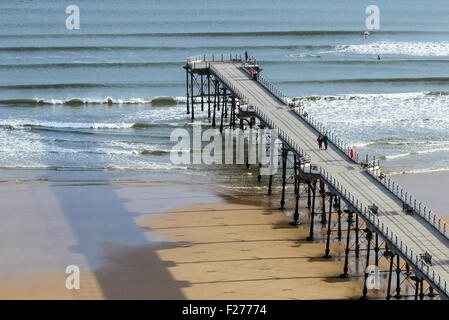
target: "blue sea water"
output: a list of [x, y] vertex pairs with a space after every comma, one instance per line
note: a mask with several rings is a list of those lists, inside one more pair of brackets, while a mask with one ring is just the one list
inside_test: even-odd
[[[246, 50], [258, 59], [264, 69], [263, 74], [289, 96], [302, 98], [308, 112], [334, 130], [359, 152], [382, 157], [384, 168], [389, 171], [420, 171], [449, 169], [449, 6], [446, 0], [428, 2], [415, 0], [377, 1], [350, 0], [346, 1], [249, 1], [241, 2], [128, 0], [94, 1], [23, 0], [0, 2], [0, 168], [70, 168], [124, 170], [170, 170], [179, 168], [169, 163], [168, 152], [174, 143], [169, 140], [170, 131], [178, 127], [190, 128], [185, 110], [185, 72], [182, 67], [188, 56], [199, 55], [243, 54]], [[380, 29], [371, 31], [369, 38], [364, 38], [366, 7], [372, 3], [380, 7]], [[67, 30], [65, 8], [73, 4], [80, 6], [80, 30]]]

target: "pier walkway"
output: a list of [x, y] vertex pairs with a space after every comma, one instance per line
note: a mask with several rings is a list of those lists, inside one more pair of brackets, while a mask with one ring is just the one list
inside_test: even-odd
[[[188, 68], [207, 68], [209, 72], [244, 103], [254, 108], [257, 117], [271, 128], [277, 130], [282, 141], [288, 145], [289, 149], [300, 156], [309, 156], [312, 164], [318, 167], [320, 177], [333, 192], [337, 194], [346, 204], [364, 220], [368, 228], [377, 233], [386, 241], [393, 252], [404, 259], [418, 277], [423, 278], [440, 294], [440, 298], [445, 299], [449, 297], [447, 285], [449, 281], [449, 241], [445, 223], [407, 194], [399, 191], [399, 187], [388, 179], [378, 177], [369, 167], [376, 164], [359, 161], [357, 154], [351, 158], [350, 149], [341, 144], [339, 139], [328, 133], [330, 142], [327, 150], [318, 151], [317, 138], [319, 134], [328, 131], [309, 116], [302, 115], [297, 109], [288, 104], [288, 100], [273, 87], [259, 76], [252, 76], [245, 62], [231, 61], [204, 61], [188, 62]], [[432, 256], [431, 266], [421, 259], [425, 251]], [[374, 204], [378, 207], [378, 214], [372, 213], [367, 207]], [[408, 207], [408, 212], [403, 207]]]

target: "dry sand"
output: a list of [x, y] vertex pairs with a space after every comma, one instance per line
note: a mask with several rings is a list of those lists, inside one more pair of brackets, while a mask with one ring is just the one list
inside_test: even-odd
[[186, 208], [165, 215], [144, 219], [141, 224], [160, 234], [164, 235], [168, 241], [175, 243], [176, 247], [155, 251], [162, 261], [169, 261], [174, 265], [167, 269], [174, 279], [188, 282], [188, 286], [181, 289], [187, 299], [344, 299], [359, 298], [362, 292], [363, 282], [361, 274], [352, 276], [350, 280], [338, 278], [343, 269], [342, 256], [342, 245], [333, 242], [332, 249], [335, 259], [324, 259], [324, 245], [322, 241], [310, 242], [305, 240], [308, 230], [305, 226], [294, 227], [287, 224], [292, 220], [285, 216], [284, 212], [276, 209], [265, 209], [256, 206], [237, 204], [205, 205]]
[[449, 216], [449, 171], [441, 171], [437, 172], [407, 174], [393, 175], [392, 178], [399, 183], [402, 187], [419, 200], [428, 206], [435, 213], [440, 216]]
[[[331, 247], [332, 259], [324, 259], [324, 230], [317, 222], [314, 242], [305, 241], [308, 231], [308, 210], [301, 215], [302, 226], [289, 226], [291, 218], [286, 216], [286, 212], [271, 208], [279, 203], [278, 195], [274, 194], [268, 202], [246, 197], [244, 201], [227, 196], [219, 196], [212, 185], [196, 185], [189, 181], [184, 183], [97, 183], [89, 184], [61, 182], [7, 183], [0, 184], [0, 202], [2, 206], [2, 222], [0, 226], [0, 299], [344, 299], [359, 298], [362, 292], [365, 260], [363, 250], [360, 259], [350, 258], [350, 279], [340, 279], [339, 275], [343, 270], [343, 256], [344, 241], [337, 242], [333, 233]], [[67, 290], [65, 268], [73, 263], [81, 268], [81, 290]], [[369, 297], [385, 297], [385, 280], [380, 291], [370, 290]], [[387, 270], [384, 258], [380, 269]], [[287, 207], [293, 207], [289, 201]]]

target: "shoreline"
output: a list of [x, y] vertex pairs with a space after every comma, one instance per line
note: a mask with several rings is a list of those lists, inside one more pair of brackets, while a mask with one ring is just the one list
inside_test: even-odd
[[[317, 222], [314, 242], [305, 241], [309, 228], [309, 212], [303, 197], [300, 202], [300, 226], [290, 226], [293, 203], [291, 185], [287, 187], [286, 211], [278, 210], [280, 190], [274, 186], [271, 198], [265, 195], [265, 185], [254, 185], [255, 177], [251, 170], [241, 169], [248, 173], [243, 176], [236, 171], [235, 176], [216, 177], [216, 181], [190, 176], [154, 175], [152, 181], [149, 175], [141, 181], [105, 174], [101, 177], [87, 173], [75, 179], [73, 173], [52, 173], [52, 181], [15, 182], [0, 183], [0, 199], [6, 212], [12, 212], [0, 228], [0, 241], [4, 243], [0, 265], [0, 298], [5, 299], [268, 299], [359, 299], [362, 293], [365, 260], [363, 250], [360, 258], [356, 259], [351, 255], [349, 263], [349, 279], [340, 279], [344, 257], [344, 242], [331, 238], [331, 259], [323, 259], [325, 244], [325, 229]], [[81, 290], [70, 291], [65, 288], [65, 267], [72, 264], [79, 265], [81, 273]], [[385, 288], [383, 284], [379, 291], [370, 291], [368, 295], [370, 299], [385, 299]], [[385, 259], [380, 259], [381, 270], [386, 270]], [[87, 177], [94, 178], [85, 183], [79, 183]], [[402, 289], [412, 292], [408, 285]], [[239, 187], [233, 187], [236, 180]]]
[[415, 197], [424, 203], [436, 214], [447, 219], [449, 216], [449, 193], [447, 187], [449, 183], [449, 171], [440, 171], [436, 172], [431, 172], [394, 175], [390, 177], [397, 182], [406, 190]]
[[[335, 256], [331, 259], [322, 258], [324, 248], [321, 239], [311, 242], [304, 240], [308, 230], [303, 226], [289, 226], [291, 219], [280, 210], [233, 203], [195, 206], [173, 211], [164, 215], [143, 220], [140, 224], [162, 235], [166, 240], [179, 244], [174, 247], [156, 251], [162, 260], [174, 265], [168, 269], [175, 279], [186, 281], [189, 285], [181, 289], [187, 299], [248, 299], [252, 300], [271, 299], [356, 299], [360, 297], [363, 285], [363, 275], [356, 272], [347, 279], [339, 279], [342, 268], [342, 246], [337, 243], [332, 243], [332, 250]], [[351, 269], [358, 270], [358, 263], [351, 263]]]

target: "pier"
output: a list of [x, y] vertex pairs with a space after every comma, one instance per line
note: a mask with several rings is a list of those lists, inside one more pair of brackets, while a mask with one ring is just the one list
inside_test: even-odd
[[[330, 246], [331, 237], [346, 244], [342, 278], [348, 277], [348, 261], [350, 253], [354, 251], [356, 258], [366, 258], [365, 282], [361, 298], [367, 298], [370, 280], [369, 265], [379, 266], [379, 259], [386, 258], [389, 264], [387, 282], [387, 299], [405, 297], [400, 288], [402, 281], [408, 280], [413, 282], [415, 289], [414, 299], [434, 298], [449, 299], [448, 283], [449, 279], [449, 229], [445, 222], [396, 183], [381, 173], [379, 160], [360, 155], [343, 141], [287, 97], [261, 75], [262, 69], [254, 58], [243, 59], [239, 56], [224, 55], [212, 57], [198, 56], [188, 58], [185, 66], [186, 80], [187, 112], [193, 120], [198, 112], [206, 112], [214, 127], [219, 127], [221, 132], [226, 125], [232, 128], [259, 125], [276, 132], [282, 143], [282, 189], [280, 203], [282, 209], [285, 205], [285, 190], [287, 179], [287, 159], [293, 164], [294, 189], [296, 205], [292, 224], [298, 223], [298, 200], [302, 194], [306, 194], [311, 214], [308, 240], [314, 241], [314, 224], [320, 223], [327, 230], [324, 257], [331, 257]], [[328, 134], [329, 144], [327, 151], [318, 151], [317, 138], [319, 134]], [[271, 194], [273, 177], [269, 175], [268, 194]], [[321, 209], [315, 205], [317, 198], [321, 198]], [[300, 187], [301, 183], [307, 187], [301, 194]], [[396, 283], [392, 283], [395, 272]]]

